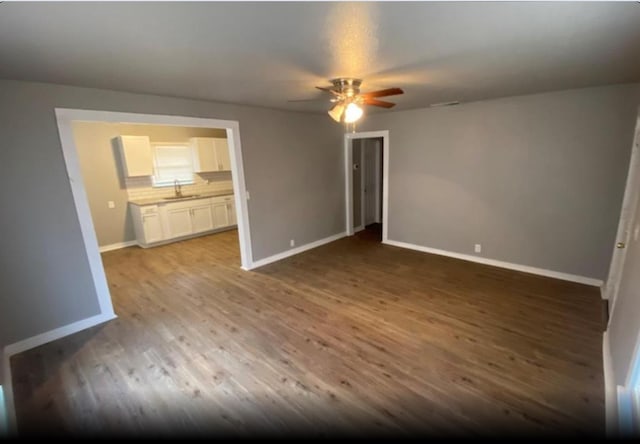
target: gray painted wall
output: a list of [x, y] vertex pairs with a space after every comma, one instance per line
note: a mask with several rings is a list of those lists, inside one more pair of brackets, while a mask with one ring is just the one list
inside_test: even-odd
[[[193, 128], [174, 126], [148, 125], [137, 125], [99, 122], [73, 122], [73, 133], [84, 184], [99, 245], [102, 246], [136, 240], [128, 202], [128, 195], [123, 173], [122, 159], [117, 148], [112, 139], [120, 135], [146, 135], [150, 137], [151, 142], [188, 142], [190, 137], [219, 137], [226, 138], [226, 130], [222, 129]], [[115, 209], [108, 208], [107, 201], [114, 201]], [[223, 179], [228, 182], [226, 174]], [[185, 187], [185, 193], [189, 188]]]
[[471, 255], [475, 243], [482, 243], [482, 257], [601, 279], [606, 278], [619, 216], [639, 99], [639, 85], [634, 84], [531, 95], [464, 104], [458, 106], [369, 115], [358, 131], [390, 130], [389, 217], [389, 239]]
[[0, 201], [2, 205], [0, 257], [0, 348], [17, 341], [97, 314], [99, 310], [63, 158], [54, 113], [55, 107], [206, 117], [239, 121], [247, 186], [251, 194], [249, 209], [254, 260], [260, 259], [289, 249], [289, 239], [293, 238], [301, 245], [344, 231], [344, 196], [342, 142], [343, 129], [326, 116], [286, 112], [201, 101], [36, 83], [0, 80], [0, 132], [2, 139], [0, 170]]

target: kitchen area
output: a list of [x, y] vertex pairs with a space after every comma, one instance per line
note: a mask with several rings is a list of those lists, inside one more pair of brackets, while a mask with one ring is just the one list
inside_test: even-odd
[[237, 224], [229, 149], [226, 130], [205, 128], [97, 122], [73, 122], [73, 131], [85, 188], [100, 250], [104, 252], [135, 245], [147, 248], [236, 228]]

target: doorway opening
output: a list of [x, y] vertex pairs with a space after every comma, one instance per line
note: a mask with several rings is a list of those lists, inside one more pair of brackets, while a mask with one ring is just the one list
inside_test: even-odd
[[[238, 122], [212, 119], [66, 109], [56, 109], [59, 133], [71, 188], [102, 316], [113, 317], [114, 311], [100, 252], [136, 245], [148, 248], [217, 231], [237, 225], [242, 269], [251, 269], [251, 246]], [[92, 162], [95, 152], [85, 155], [82, 150], [96, 150], [102, 148], [103, 162]], [[117, 216], [118, 224], [103, 223], [104, 214]], [[115, 185], [108, 193], [102, 194], [105, 182], [111, 180]], [[105, 163], [110, 163], [112, 169], [105, 171]], [[101, 171], [91, 171], [92, 165]]]
[[345, 163], [346, 205], [346, 231], [349, 236], [365, 230], [362, 236], [384, 242], [387, 238], [388, 168], [388, 156], [389, 138], [388, 131], [370, 132], [345, 134]]

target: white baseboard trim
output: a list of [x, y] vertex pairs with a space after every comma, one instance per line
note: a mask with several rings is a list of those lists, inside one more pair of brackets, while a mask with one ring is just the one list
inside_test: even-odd
[[99, 249], [100, 253], [111, 251], [128, 247], [138, 245], [137, 241], [133, 240], [134, 241], [129, 241], [111, 244], [110, 245], [100, 246]]
[[608, 300], [609, 298], [609, 296], [606, 283], [602, 283], [604, 284], [600, 287], [601, 298], [604, 300]]
[[360, 226], [354, 228], [354, 233], [364, 230], [364, 225], [360, 225]]
[[604, 284], [602, 280], [576, 275], [528, 266], [510, 263], [492, 259], [453, 252], [397, 241], [386, 239], [383, 243], [394, 246], [439, 255], [445, 256], [492, 266], [553, 278], [600, 287]]
[[279, 253], [257, 261], [253, 262], [251, 266], [248, 270], [252, 270], [283, 259], [323, 245], [342, 238], [346, 236], [346, 231], [338, 234], [303, 245], [284, 252]]
[[603, 334], [603, 363], [605, 407], [606, 433], [607, 437], [616, 437], [618, 434], [618, 417], [617, 412], [618, 408], [617, 393], [617, 388], [614, 378], [612, 360], [610, 350], [610, 345], [607, 330]]
[[26, 339], [9, 345], [4, 348], [2, 357], [3, 373], [4, 403], [7, 420], [7, 430], [9, 435], [15, 435], [17, 430], [16, 423], [17, 425], [14, 406], [10, 360], [13, 355], [17, 354], [61, 338], [98, 325], [116, 318], [117, 316], [113, 313], [107, 313], [94, 316], [55, 329]]

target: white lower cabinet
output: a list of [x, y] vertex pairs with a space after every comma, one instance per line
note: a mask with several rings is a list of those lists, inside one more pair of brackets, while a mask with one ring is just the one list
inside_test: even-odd
[[171, 240], [232, 227], [236, 225], [235, 207], [232, 195], [218, 197], [199, 199], [142, 206], [132, 204], [132, 211], [137, 240], [140, 245], [144, 247], [152, 246], [160, 242], [165, 243]]
[[134, 225], [134, 229], [136, 234], [136, 238], [139, 244], [144, 245], [162, 241], [165, 239], [164, 232], [160, 215], [157, 205], [153, 205], [141, 207], [133, 205], [132, 209]]
[[215, 228], [219, 228], [233, 226], [237, 224], [233, 196], [222, 196], [211, 198], [214, 221]]
[[193, 231], [191, 217], [191, 209], [187, 207], [188, 208], [165, 208], [165, 217], [167, 229], [167, 238], [173, 238], [180, 237], [192, 234]]
[[144, 236], [144, 240], [146, 244], [151, 243], [158, 242], [164, 240], [164, 236], [161, 222], [159, 214], [155, 213], [156, 214], [150, 214], [142, 215], [142, 221]]
[[214, 227], [217, 228], [225, 227], [229, 225], [227, 206], [225, 203], [212, 203], [213, 216], [214, 220]]
[[237, 218], [236, 214], [235, 205], [232, 200], [232, 202], [231, 202], [227, 204], [229, 221], [228, 219], [228, 221], [230, 226], [234, 226], [237, 225]]
[[207, 198], [207, 201], [199, 205], [193, 206], [191, 210], [192, 229], [193, 233], [199, 233], [209, 231], [215, 228], [214, 227], [212, 212], [212, 208], [210, 203]]

